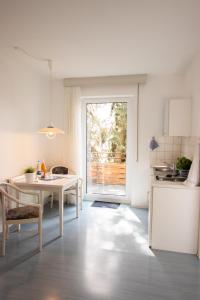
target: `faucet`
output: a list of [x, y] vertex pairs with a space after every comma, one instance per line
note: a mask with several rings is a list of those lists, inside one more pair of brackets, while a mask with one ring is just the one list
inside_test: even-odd
[[177, 163], [173, 162], [172, 167], [172, 175], [176, 175], [176, 164]]

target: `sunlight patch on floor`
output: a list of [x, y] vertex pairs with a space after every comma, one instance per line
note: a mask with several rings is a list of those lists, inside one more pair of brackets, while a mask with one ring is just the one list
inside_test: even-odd
[[[93, 221], [88, 230], [87, 231], [87, 240], [88, 246], [103, 250], [114, 251], [120, 252], [121, 251], [129, 251], [129, 247], [138, 247], [141, 249], [141, 253], [147, 256], [154, 256], [153, 252], [149, 249], [148, 244], [148, 240], [147, 235], [148, 234], [144, 233], [142, 221], [130, 207], [124, 205], [120, 205], [119, 209], [95, 208], [91, 207]], [[128, 242], [125, 243], [124, 242], [124, 237], [128, 238]], [[127, 247], [127, 243], [130, 245]]]
[[119, 211], [120, 211], [120, 215], [126, 219], [126, 220], [135, 222], [140, 223], [141, 223], [141, 221], [137, 216], [129, 207], [125, 206], [120, 206]]

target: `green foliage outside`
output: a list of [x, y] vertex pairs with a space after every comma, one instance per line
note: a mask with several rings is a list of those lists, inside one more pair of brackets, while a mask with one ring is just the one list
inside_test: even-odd
[[123, 102], [119, 103], [114, 103], [87, 104], [87, 142], [88, 140], [87, 148], [90, 155], [90, 160], [94, 161], [105, 162], [124, 162], [126, 159], [126, 151], [127, 129], [127, 103]]

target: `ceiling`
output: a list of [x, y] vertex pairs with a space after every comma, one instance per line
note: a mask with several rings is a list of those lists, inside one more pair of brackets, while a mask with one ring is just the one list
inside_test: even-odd
[[181, 72], [186, 65], [190, 62], [192, 58], [200, 49], [200, 0], [194, 0], [66, 0], [0, 0], [0, 49], [14, 45], [20, 46], [36, 56], [42, 56], [52, 58], [54, 62], [54, 72], [57, 77], [75, 77], [148, 73], [160, 73], [165, 74]]

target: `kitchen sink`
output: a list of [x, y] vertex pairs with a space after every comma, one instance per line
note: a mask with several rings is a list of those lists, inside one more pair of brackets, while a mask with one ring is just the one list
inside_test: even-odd
[[153, 167], [155, 172], [168, 172], [172, 171], [172, 167], [170, 165], [162, 164], [160, 165], [156, 165]]
[[164, 163], [163, 164], [157, 165], [154, 166], [154, 173], [156, 180], [160, 181], [177, 182], [183, 182], [188, 178], [181, 176], [180, 177], [179, 171], [175, 169], [175, 165], [172, 165], [174, 166]]

